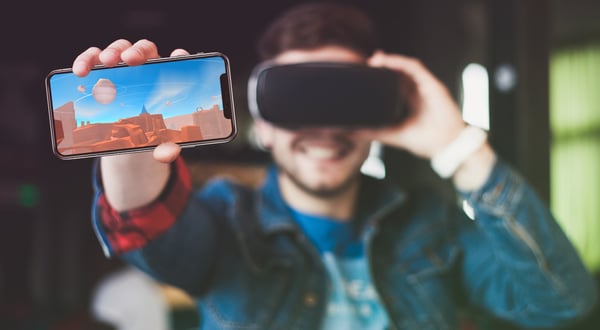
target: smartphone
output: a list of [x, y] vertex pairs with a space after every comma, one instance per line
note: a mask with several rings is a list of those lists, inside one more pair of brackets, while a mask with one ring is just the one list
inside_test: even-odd
[[114, 67], [95, 66], [86, 77], [78, 77], [69, 69], [52, 70], [45, 79], [52, 145], [55, 155], [66, 160], [151, 150], [157, 145], [164, 142], [174, 142], [186, 147], [230, 142], [237, 134], [229, 60], [223, 53], [214, 52], [154, 59], [137, 66], [118, 65]]

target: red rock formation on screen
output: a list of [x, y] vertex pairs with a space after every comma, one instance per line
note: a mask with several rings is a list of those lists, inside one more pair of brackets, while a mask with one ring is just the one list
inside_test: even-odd
[[75, 111], [72, 101], [54, 110], [54, 119], [56, 123], [55, 136], [59, 152], [63, 155], [116, 150], [135, 147], [153, 146], [166, 141], [179, 142], [197, 141], [203, 139], [214, 139], [226, 137], [232, 133], [231, 120], [224, 117], [223, 112], [216, 104], [211, 109], [196, 111], [189, 114], [163, 118], [163, 114], [151, 114], [143, 107], [141, 113], [137, 116], [121, 119], [114, 123], [88, 123], [82, 122], [78, 127], [75, 118]]

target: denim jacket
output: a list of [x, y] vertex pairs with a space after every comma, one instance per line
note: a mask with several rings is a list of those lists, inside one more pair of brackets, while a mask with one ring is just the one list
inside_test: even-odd
[[[392, 329], [457, 329], [461, 306], [472, 306], [523, 327], [563, 326], [587, 313], [596, 301], [596, 287], [573, 248], [544, 204], [518, 174], [499, 159], [484, 186], [478, 191], [458, 193], [471, 206], [475, 214], [474, 221], [467, 217], [458, 203], [449, 202], [431, 190], [402, 191], [382, 181], [364, 177], [357, 205], [357, 219], [360, 223], [372, 279], [390, 319]], [[168, 230], [141, 248], [125, 253], [122, 257], [162, 281], [182, 288], [196, 298], [202, 329], [318, 329], [325, 313], [330, 284], [320, 256], [291, 218], [278, 186], [276, 169], [271, 168], [261, 189], [250, 189], [223, 179], [216, 179], [191, 196], [183, 212]], [[99, 240], [104, 244], [102, 228], [98, 226]], [[100, 215], [94, 211], [96, 225]]]

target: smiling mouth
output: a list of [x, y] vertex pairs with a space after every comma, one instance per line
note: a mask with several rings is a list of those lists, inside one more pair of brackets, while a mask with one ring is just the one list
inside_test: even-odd
[[345, 153], [342, 149], [338, 148], [325, 147], [319, 146], [306, 146], [299, 149], [304, 153], [304, 154], [310, 158], [318, 160], [333, 160], [341, 158]]
[[325, 140], [308, 138], [300, 140], [295, 146], [295, 149], [308, 158], [319, 161], [335, 161], [344, 158], [353, 148], [354, 144], [346, 139]]
[[299, 136], [292, 142], [292, 148], [309, 159], [320, 161], [333, 161], [341, 159], [347, 155], [355, 148], [355, 142], [344, 134], [336, 134], [324, 135], [317, 132], [310, 132]]

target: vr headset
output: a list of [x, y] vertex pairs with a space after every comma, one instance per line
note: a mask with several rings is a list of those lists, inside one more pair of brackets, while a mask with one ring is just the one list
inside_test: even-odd
[[289, 128], [324, 126], [361, 127], [376, 127], [392, 125], [401, 121], [408, 115], [400, 96], [400, 81], [397, 73], [386, 69], [369, 67], [361, 64], [330, 62], [307, 62], [303, 63], [278, 65], [273, 63], [263, 63], [254, 69], [248, 82], [248, 101], [250, 112], [255, 118], [259, 118], [278, 126]]

